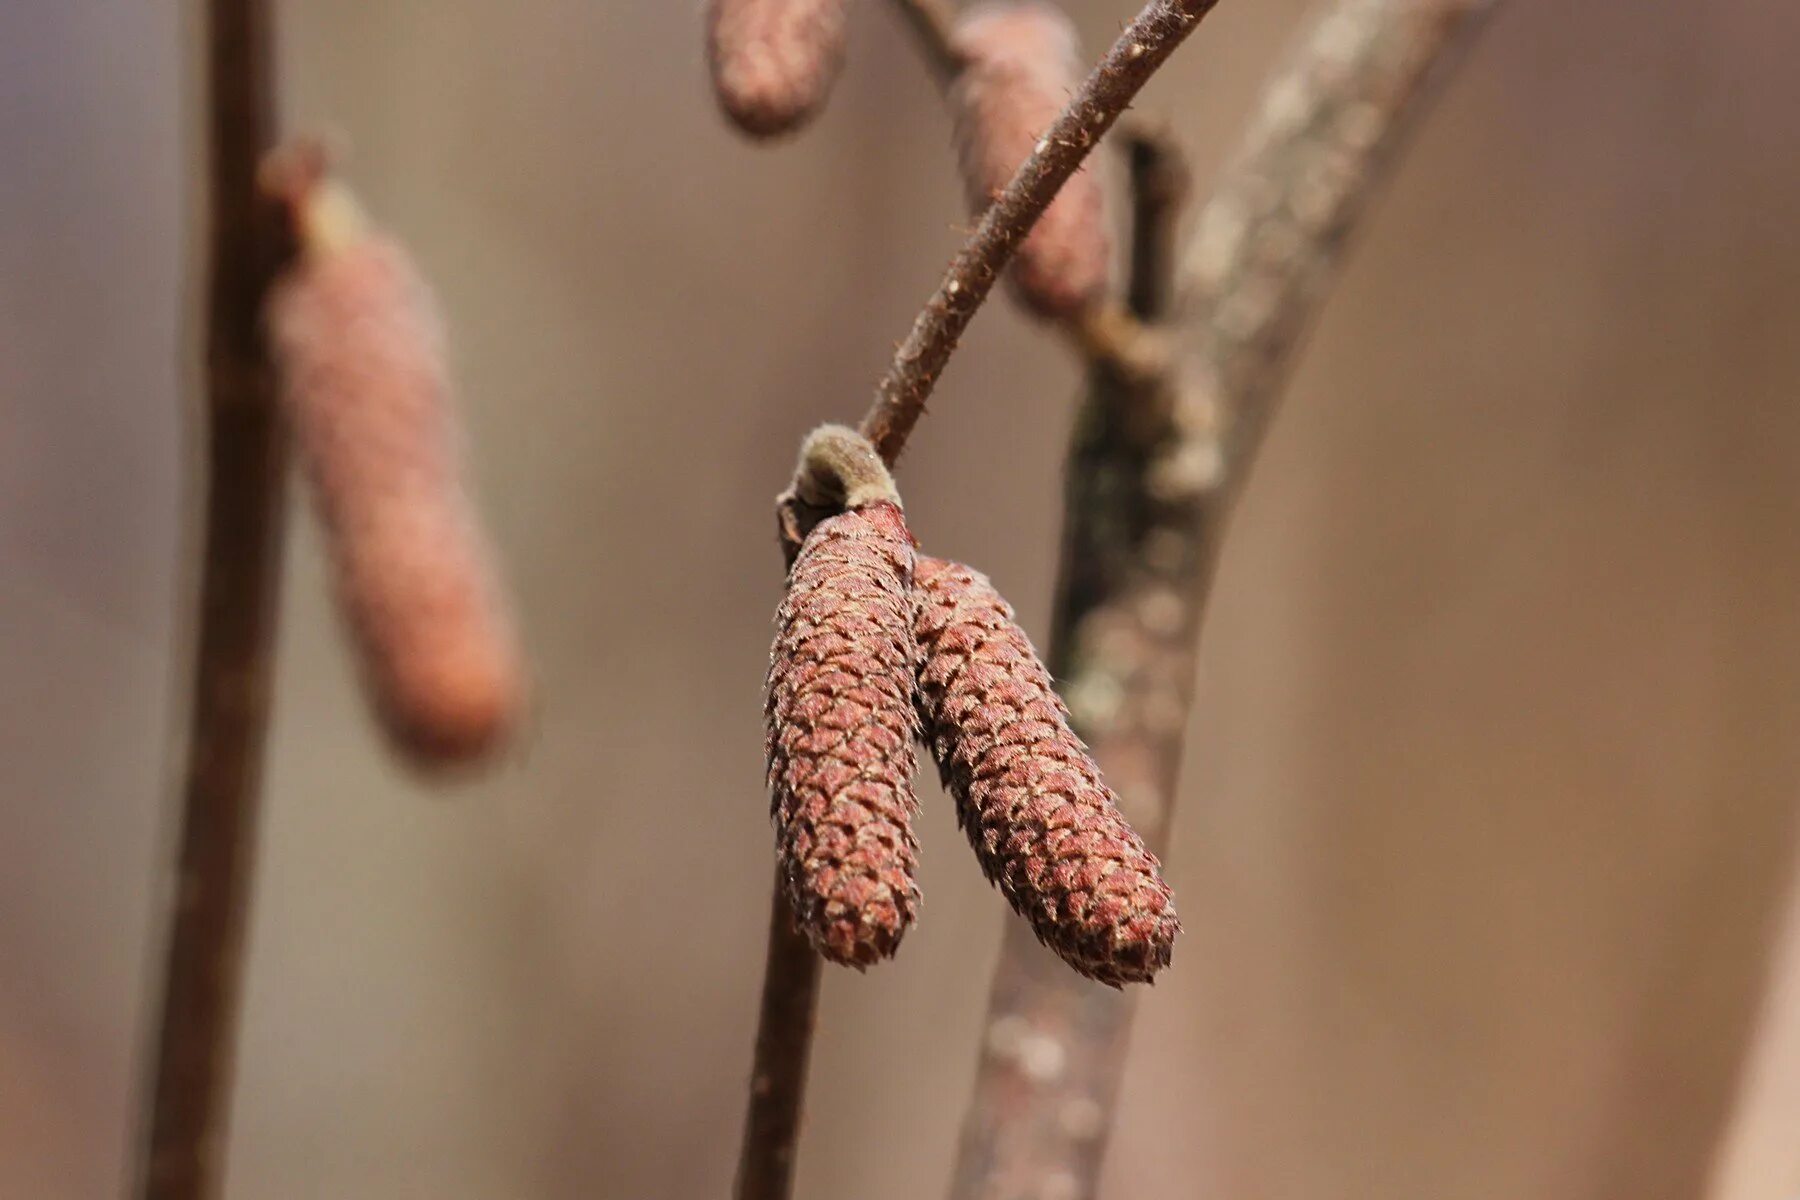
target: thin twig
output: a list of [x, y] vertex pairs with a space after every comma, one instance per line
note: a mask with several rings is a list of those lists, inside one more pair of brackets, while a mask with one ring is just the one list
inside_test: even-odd
[[136, 1194], [149, 1200], [209, 1200], [222, 1194], [226, 1126], [265, 730], [267, 725], [282, 526], [285, 454], [271, 373], [259, 327], [260, 300], [281, 257], [282, 236], [273, 211], [257, 194], [256, 165], [274, 140], [272, 33], [268, 0], [209, 0], [205, 41], [209, 135], [209, 266], [205, 364], [207, 477], [194, 688], [176, 878], [167, 894], [167, 945], [152, 1083], [147, 1093]]
[[942, 371], [967, 326], [1036, 219], [1152, 75], [1215, 6], [1218, 0], [1152, 0], [1124, 31], [995, 202], [984, 213], [975, 232], [955, 258], [935, 294], [928, 301], [895, 356], [860, 427], [890, 465], [898, 458]]
[[894, 6], [912, 29], [915, 40], [941, 86], [947, 87], [956, 77], [963, 65], [962, 55], [953, 47], [952, 32], [955, 21], [955, 10], [949, 0], [894, 0]]
[[[1205, 210], [1188, 259], [1190, 297], [1181, 327], [1194, 331], [1185, 359], [1160, 379], [1133, 381], [1097, 368], [1069, 460], [1063, 553], [1050, 658], [1079, 729], [1095, 750], [1130, 817], [1155, 848], [1165, 843], [1192, 692], [1199, 628], [1231, 515], [1303, 333], [1328, 293], [1347, 234], [1436, 81], [1496, 0], [1336, 0], [1311, 27], [1269, 84], [1245, 146]], [[1082, 981], [1037, 945], [1021, 922], [1009, 922], [989, 1008], [986, 1038], [951, 1191], [953, 1200], [1024, 1196], [1092, 1197], [1113, 1117], [1135, 999]], [[1137, 311], [1154, 321], [1172, 304], [1168, 208], [1155, 198], [1158, 155], [1146, 146], [1134, 172], [1138, 202], [1131, 291]], [[1053, 1047], [1058, 1070], [1041, 1070]]]
[[734, 1193], [736, 1200], [782, 1200], [790, 1195], [818, 994], [821, 959], [796, 929], [778, 877], [773, 888], [759, 1028], [754, 1055], [750, 1100]]

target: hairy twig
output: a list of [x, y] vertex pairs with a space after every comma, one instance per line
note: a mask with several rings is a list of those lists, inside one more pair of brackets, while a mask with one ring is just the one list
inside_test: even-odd
[[[1068, 466], [1063, 554], [1050, 656], [1079, 732], [1090, 742], [1133, 823], [1156, 849], [1166, 838], [1192, 690], [1198, 632], [1229, 518], [1292, 362], [1294, 348], [1328, 291], [1347, 234], [1435, 80], [1495, 0], [1336, 0], [1306, 33], [1270, 83], [1243, 150], [1207, 206], [1189, 256], [1188, 353], [1161, 376], [1130, 378], [1096, 367]], [[1079, 980], [1010, 921], [990, 1003], [987, 1034], [951, 1191], [953, 1200], [1024, 1196], [1092, 1197], [1113, 1114], [1135, 999]], [[1134, 308], [1148, 321], [1171, 315], [1171, 241], [1167, 158], [1146, 143], [1134, 153], [1137, 205], [1131, 288]]]
[[1130, 23], [981, 220], [899, 347], [860, 428], [890, 465], [898, 458], [942, 371], [966, 327], [1040, 214], [1152, 75], [1215, 6], [1218, 0], [1153, 0]]
[[259, 326], [261, 300], [283, 252], [276, 212], [257, 193], [257, 165], [275, 137], [271, 18], [268, 0], [209, 0], [205, 46], [209, 140], [209, 278], [206, 313], [205, 401], [208, 468], [194, 687], [176, 877], [166, 893], [168, 939], [136, 1194], [157, 1200], [198, 1200], [222, 1193], [226, 1121], [265, 729], [267, 722], [282, 527], [285, 454], [272, 375]]

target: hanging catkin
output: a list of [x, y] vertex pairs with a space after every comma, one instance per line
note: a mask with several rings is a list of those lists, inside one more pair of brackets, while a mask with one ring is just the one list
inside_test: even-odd
[[397, 744], [424, 765], [471, 761], [496, 747], [520, 715], [524, 689], [511, 633], [500, 607], [486, 552], [459, 479], [456, 418], [449, 401], [442, 349], [427, 293], [402, 247], [369, 231], [348, 192], [324, 176], [323, 154], [310, 145], [297, 145], [270, 157], [264, 184], [285, 209], [297, 244], [297, 256], [276, 282], [267, 302], [267, 325], [287, 413], [314, 496], [334, 574], [337, 597], [360, 652], [362, 673], [378, 714]]
[[[951, 107], [962, 172], [971, 209], [979, 214], [1005, 187], [1064, 108], [1081, 78], [1077, 36], [1067, 17], [1051, 4], [1027, 2], [987, 4], [971, 9], [956, 22], [951, 42], [964, 61], [951, 92]], [[1070, 320], [1105, 293], [1108, 284], [1110, 252], [1101, 184], [1084, 167], [1069, 178], [1018, 249], [1009, 277], [1017, 296], [1028, 309], [1049, 319]]]
[[1157, 860], [1125, 821], [1084, 744], [1073, 734], [1049, 674], [1005, 603], [984, 576], [958, 564], [921, 555], [915, 577], [918, 697], [927, 737], [964, 828], [986, 874], [1042, 940], [1080, 973], [1111, 985], [1148, 981], [1169, 962], [1179, 923]]
[[716, 94], [723, 111], [744, 132], [759, 139], [793, 132], [811, 118], [823, 104], [842, 65], [846, 36], [846, 0], [710, 0], [707, 13], [708, 53]]
[[[911, 588], [915, 550], [892, 485], [867, 443], [846, 430], [828, 427], [815, 433], [803, 453], [799, 490], [823, 476], [836, 492], [828, 502], [849, 508], [822, 521], [805, 536], [792, 565], [771, 656], [767, 696], [767, 766], [781, 875], [798, 925], [822, 956], [860, 969], [893, 954], [919, 908], [913, 833], [916, 718], [912, 699], [914, 655]], [[860, 478], [843, 470], [846, 455], [869, 468]]]

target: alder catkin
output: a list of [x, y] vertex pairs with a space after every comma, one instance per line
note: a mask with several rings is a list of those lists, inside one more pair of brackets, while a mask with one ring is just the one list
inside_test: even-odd
[[918, 726], [912, 698], [915, 651], [911, 595], [914, 549], [901, 509], [892, 500], [880, 499], [829, 517], [807, 534], [792, 565], [771, 656], [766, 706], [768, 774], [781, 875], [798, 925], [822, 956], [860, 969], [893, 954], [920, 906], [915, 878], [917, 846], [910, 825], [917, 806], [912, 787]]
[[707, 12], [708, 53], [716, 94], [723, 111], [743, 132], [761, 139], [796, 131], [821, 108], [842, 65], [847, 31], [847, 0], [710, 0]]
[[303, 147], [278, 153], [265, 170], [265, 187], [284, 205], [299, 251], [267, 297], [266, 323], [288, 420], [316, 501], [340, 606], [360, 653], [361, 671], [380, 719], [398, 745], [423, 765], [471, 761], [497, 747], [521, 714], [524, 686], [512, 634], [501, 607], [487, 552], [461, 483], [456, 419], [450, 404], [443, 352], [427, 292], [401, 246], [368, 230], [348, 193], [322, 175], [323, 159]]
[[[1061, 10], [1047, 3], [989, 3], [966, 11], [953, 29], [952, 44], [965, 62], [950, 93], [953, 122], [965, 187], [972, 210], [979, 214], [1000, 194], [1066, 105], [1082, 77], [1077, 33]], [[1100, 180], [1084, 166], [1068, 179], [1019, 248], [1008, 277], [1020, 302], [1044, 318], [1067, 320], [1104, 295], [1108, 285], [1111, 253]]]
[[1157, 860], [1127, 823], [1086, 748], [1073, 733], [1050, 676], [1005, 602], [982, 574], [952, 562], [920, 555], [915, 574], [918, 698], [927, 739], [982, 868], [1039, 938], [1079, 972], [1109, 985], [1148, 981], [1169, 962], [1179, 922]]

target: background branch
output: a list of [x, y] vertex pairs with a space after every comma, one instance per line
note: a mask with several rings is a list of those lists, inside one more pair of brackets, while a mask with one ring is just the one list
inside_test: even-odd
[[929, 299], [894, 357], [860, 429], [890, 465], [897, 459], [963, 332], [1037, 218], [1141, 88], [1215, 5], [1218, 0], [1154, 0], [1130, 23], [996, 201], [985, 211], [975, 232], [955, 258], [935, 294]]
[[[1094, 371], [1068, 462], [1062, 559], [1049, 657], [1081, 735], [1092, 745], [1131, 820], [1159, 853], [1166, 840], [1192, 693], [1199, 628], [1230, 518], [1302, 334], [1324, 301], [1347, 234], [1431, 88], [1496, 0], [1338, 0], [1317, 18], [1273, 76], [1241, 151], [1204, 211], [1186, 263], [1185, 353], [1160, 376], [1127, 378], [1104, 366]], [[1021, 922], [1008, 921], [951, 1195], [956, 1200], [1045, 1195], [1091, 1197], [1111, 1128], [1135, 998], [1080, 980], [1038, 944]], [[1134, 149], [1133, 308], [1147, 321], [1163, 320], [1176, 302], [1171, 215], [1180, 177], [1168, 154], [1149, 141]]]
[[282, 254], [278, 220], [256, 190], [257, 165], [274, 140], [271, 16], [266, 0], [209, 0], [204, 38], [209, 156], [208, 275], [204, 366], [207, 471], [196, 661], [176, 877], [164, 895], [167, 944], [152, 1074], [146, 1096], [137, 1195], [158, 1200], [217, 1198], [223, 1189], [225, 1136], [269, 694], [282, 530], [285, 458], [273, 380], [260, 331], [261, 300]]

